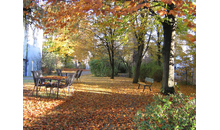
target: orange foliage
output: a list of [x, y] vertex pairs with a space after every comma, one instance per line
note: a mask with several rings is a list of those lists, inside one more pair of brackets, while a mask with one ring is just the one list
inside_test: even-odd
[[[118, 1], [116, 0], [114, 8], [109, 8], [108, 3], [109, 5], [109, 1], [99, 0], [79, 0], [81, 1], [70, 0], [66, 3], [62, 1], [61, 2], [57, 2], [57, 0], [48, 0], [46, 4], [47, 4], [44, 10], [48, 12], [44, 14], [44, 19], [42, 19], [42, 23], [44, 23], [46, 27], [50, 27], [50, 28], [46, 28], [46, 33], [52, 33], [58, 28], [55, 27], [57, 27], [62, 28], [66, 27], [67, 26], [60, 21], [67, 22], [63, 19], [67, 19], [68, 23], [74, 23], [78, 22], [81, 17], [85, 18], [86, 16], [96, 14], [97, 17], [99, 14], [103, 14], [104, 16], [109, 13], [113, 13], [111, 14], [116, 15], [119, 17], [119, 15], [123, 15], [134, 13], [139, 9], [145, 7], [149, 9], [151, 9], [151, 11], [155, 10], [154, 15], [158, 12], [158, 15], [163, 16], [166, 14], [180, 17], [185, 16], [184, 9], [187, 9], [189, 14], [196, 16], [196, 5], [189, 1], [178, 0], [162, 0], [160, 1], [165, 3], [163, 4], [175, 5], [175, 7], [173, 10], [169, 10], [165, 9], [165, 7], [161, 6], [161, 8], [157, 8], [157, 6], [152, 6], [154, 2], [156, 3], [159, 1], [150, 1], [143, 3], [143, 0], [127, 1], [121, 4], [117, 4]], [[53, 19], [54, 25], [56, 25], [57, 26], [51, 28], [51, 23], [49, 22], [52, 17]], [[24, 8], [28, 8], [34, 6], [33, 3], [31, 3], [27, 5], [24, 5]], [[69, 26], [69, 27], [73, 33], [77, 28], [73, 26]], [[194, 25], [189, 22], [189, 23], [188, 27], [193, 27], [196, 25]], [[59, 11], [56, 11], [57, 7], [59, 7]], [[185, 4], [189, 4], [186, 7]], [[24, 11], [24, 13], [28, 13], [26, 12]], [[37, 15], [34, 17], [38, 17]], [[163, 8], [163, 10], [160, 9]], [[87, 12], [90, 11], [90, 13]]]

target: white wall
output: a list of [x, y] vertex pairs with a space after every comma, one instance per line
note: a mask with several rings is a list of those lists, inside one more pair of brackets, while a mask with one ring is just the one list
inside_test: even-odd
[[[31, 71], [34, 70], [40, 70], [41, 68], [41, 62], [42, 52], [43, 34], [43, 30], [35, 28], [34, 25], [28, 25], [26, 30], [24, 26], [24, 35], [23, 52], [23, 59], [26, 59], [26, 53], [27, 55], [28, 62], [27, 65], [27, 73], [26, 71], [27, 76], [32, 76]], [[27, 46], [28, 48], [28, 53], [27, 50]]]

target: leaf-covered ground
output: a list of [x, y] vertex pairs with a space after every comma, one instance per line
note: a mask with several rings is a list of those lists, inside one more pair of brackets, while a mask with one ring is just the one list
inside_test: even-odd
[[[55, 99], [53, 94], [49, 99], [43, 86], [41, 90], [40, 89], [39, 97], [32, 96], [31, 94], [33, 87], [33, 83], [24, 83], [23, 88], [23, 125], [24, 129], [92, 129], [136, 129], [135, 124], [134, 126], [133, 118], [137, 111], [140, 110], [144, 111], [147, 104], [153, 101], [152, 98], [153, 94], [159, 93], [160, 91], [161, 84], [156, 82], [152, 85], [152, 92], [147, 87], [143, 93], [143, 86], [139, 90], [137, 84], [133, 84], [131, 78], [121, 77], [116, 77], [113, 80], [108, 77], [95, 77], [92, 75], [82, 75], [81, 82], [75, 83], [73, 85], [75, 92], [69, 97], [64, 95], [63, 91], [61, 90], [59, 99]], [[180, 86], [179, 90], [176, 89], [176, 91], [180, 91], [184, 94], [188, 95], [191, 93], [196, 93], [196, 88], [193, 86]]]

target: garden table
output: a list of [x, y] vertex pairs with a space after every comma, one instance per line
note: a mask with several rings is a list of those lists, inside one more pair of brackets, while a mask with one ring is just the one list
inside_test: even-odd
[[40, 77], [36, 77], [37, 82], [36, 91], [36, 97], [38, 94], [38, 88], [39, 80], [43, 79], [47, 80], [51, 80], [49, 81], [53, 80], [57, 80], [58, 81], [57, 92], [57, 100], [58, 98], [59, 88], [59, 84], [61, 80], [64, 80], [68, 77], [66, 76], [44, 76]]
[[76, 74], [70, 71], [62, 71], [62, 74], [66, 74], [66, 76], [69, 74]]

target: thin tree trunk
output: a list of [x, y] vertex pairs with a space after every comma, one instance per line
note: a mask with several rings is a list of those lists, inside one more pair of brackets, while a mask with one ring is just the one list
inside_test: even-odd
[[[114, 79], [114, 40], [111, 40], [111, 45], [110, 49], [111, 55], [111, 61], [110, 62], [112, 69], [111, 79]], [[111, 36], [112, 39], [114, 35], [114, 29], [113, 31], [110, 27], [109, 31]]]
[[[111, 79], [114, 79], [114, 50], [112, 48], [112, 59], [111, 64], [112, 70]], [[113, 45], [112, 44], [112, 46], [113, 46]]]
[[160, 52], [161, 54], [160, 47], [160, 43], [158, 41], [157, 45], [158, 47], [157, 58], [157, 62], [160, 67], [161, 65], [161, 60], [160, 62], [161, 58]]

